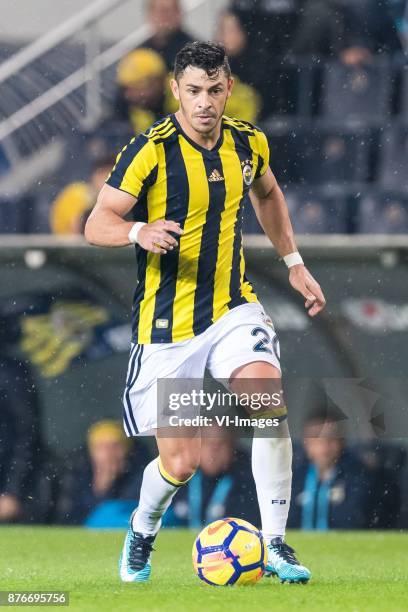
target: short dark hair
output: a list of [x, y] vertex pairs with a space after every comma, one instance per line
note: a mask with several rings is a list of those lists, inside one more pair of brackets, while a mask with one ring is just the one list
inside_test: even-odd
[[178, 80], [188, 66], [200, 68], [204, 70], [210, 78], [217, 77], [220, 70], [224, 70], [227, 77], [231, 77], [231, 72], [225, 47], [222, 44], [213, 42], [202, 42], [196, 41], [187, 44], [178, 52], [175, 59], [174, 74], [175, 79]]

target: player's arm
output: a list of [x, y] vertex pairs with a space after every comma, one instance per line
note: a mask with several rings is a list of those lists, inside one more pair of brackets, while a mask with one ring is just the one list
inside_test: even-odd
[[173, 249], [178, 243], [170, 233], [182, 234], [179, 224], [162, 219], [149, 223], [134, 223], [126, 221], [124, 217], [137, 204], [137, 200], [142, 191], [150, 188], [154, 183], [157, 172], [158, 162], [155, 144], [145, 134], [141, 134], [124, 147], [116, 159], [116, 163], [106, 183], [101, 190], [94, 208], [88, 219], [85, 229], [85, 238], [92, 244], [100, 246], [113, 247], [125, 246], [136, 242], [143, 248], [154, 253], [166, 254], [168, 250]]
[[[254, 180], [250, 194], [251, 201], [260, 224], [281, 257], [297, 251], [294, 234], [286, 202], [282, 192], [269, 166], [263, 175]], [[315, 316], [324, 308], [326, 301], [319, 285], [304, 265], [299, 263], [290, 267], [289, 280], [292, 286], [306, 298], [305, 306], [310, 316]]]
[[[135, 224], [127, 221], [124, 218], [137, 202], [137, 198], [125, 192], [105, 184], [100, 191], [97, 202], [88, 219], [85, 228], [85, 238], [90, 244], [108, 247], [119, 247], [128, 245], [132, 243], [129, 234]], [[152, 223], [146, 224], [139, 229], [137, 236], [137, 242], [143, 248], [151, 252], [164, 254], [178, 245], [177, 241], [167, 232], [182, 233], [179, 224], [172, 221], [159, 220]]]
[[91, 244], [99, 246], [114, 247], [126, 246], [130, 244], [128, 235], [134, 223], [125, 221], [124, 218], [129, 211], [133, 208], [137, 200], [134, 196], [105, 184], [100, 191], [97, 202], [88, 218], [85, 228], [85, 238]]

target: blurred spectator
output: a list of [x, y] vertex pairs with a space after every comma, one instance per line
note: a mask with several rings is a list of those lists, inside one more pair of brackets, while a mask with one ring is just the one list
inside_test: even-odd
[[256, 122], [261, 110], [261, 98], [257, 90], [265, 76], [262, 66], [258, 69], [259, 64], [248, 43], [248, 37], [242, 24], [238, 13], [231, 11], [223, 11], [219, 17], [216, 39], [224, 45], [228, 54], [232, 74], [235, 80], [232, 97], [227, 101], [226, 114], [254, 123]]
[[297, 33], [294, 40], [293, 52], [298, 55], [308, 54], [338, 58], [346, 65], [354, 66], [370, 61], [374, 54], [385, 53], [393, 53], [401, 50], [401, 44], [396, 27], [385, 3], [381, 0], [307, 0], [303, 13], [299, 21]]
[[407, 0], [386, 0], [386, 4], [390, 15], [394, 23], [399, 36], [401, 41], [401, 45], [406, 53], [407, 48], [408, 38], [408, 4]]
[[346, 16], [344, 3], [340, 0], [306, 0], [305, 6], [299, 21], [298, 29], [294, 38], [293, 49], [294, 54], [299, 56], [304, 55], [310, 55], [323, 56], [336, 58], [346, 43]]
[[303, 452], [295, 459], [293, 467], [293, 477], [292, 500], [289, 516], [288, 526], [307, 530], [350, 529], [370, 528], [374, 521], [374, 514], [377, 503], [375, 477], [374, 472], [366, 468], [357, 456], [348, 449], [337, 422], [326, 412], [317, 412], [310, 415], [305, 424], [303, 436]]
[[200, 467], [188, 484], [179, 491], [172, 505], [166, 513], [163, 522], [163, 526], [187, 526], [191, 528], [197, 528], [214, 520], [227, 516], [234, 516], [245, 519], [256, 525], [260, 523], [255, 487], [250, 468], [250, 459], [245, 451], [236, 449], [233, 438], [226, 432], [218, 432], [213, 436], [203, 437], [202, 442]]
[[367, 49], [371, 55], [384, 53], [390, 54], [401, 51], [401, 42], [398, 34], [396, 25], [392, 18], [389, 8], [384, 0], [341, 0], [345, 4], [346, 22], [346, 39], [344, 47], [341, 52], [341, 58], [344, 63], [354, 64], [353, 55], [353, 50], [363, 49]]
[[112, 169], [116, 158], [112, 155], [108, 155], [95, 161], [93, 169], [87, 183], [83, 182], [77, 182], [67, 185], [58, 195], [52, 204], [50, 212], [50, 223], [51, 229], [54, 234], [81, 234], [87, 217], [95, 203], [98, 194]]
[[147, 19], [154, 31], [152, 37], [145, 41], [142, 46], [146, 48], [150, 48], [159, 53], [166, 64], [168, 71], [172, 71], [176, 54], [184, 45], [193, 40], [182, 28], [183, 15], [182, 14], [181, 4], [179, 0], [148, 0], [147, 5]]
[[22, 362], [2, 354], [0, 358], [0, 523], [28, 520], [28, 510], [27, 503], [31, 496], [34, 471], [39, 464], [41, 447], [39, 425], [39, 407], [36, 389], [28, 365]]
[[278, 62], [291, 53], [293, 38], [305, 0], [232, 0], [230, 7], [239, 14], [251, 41], [256, 41], [256, 47], [259, 52], [259, 59], [263, 64], [265, 71], [271, 62]]
[[226, 115], [237, 118], [241, 120], [248, 121], [252, 123], [256, 123], [262, 108], [262, 103], [260, 95], [257, 92], [252, 86], [241, 82], [238, 77], [235, 77], [232, 94], [227, 103], [225, 111]]
[[383, 220], [384, 224], [380, 227], [383, 233], [392, 234], [398, 234], [405, 233], [408, 228], [408, 209], [399, 201], [395, 200], [389, 202], [384, 206], [383, 215]]
[[146, 130], [157, 120], [166, 114], [164, 110], [167, 80], [167, 69], [165, 63], [158, 53], [150, 49], [141, 48], [131, 52], [122, 59], [118, 66], [117, 76], [118, 90], [113, 112], [112, 120], [129, 121], [135, 133], [137, 134]]
[[251, 78], [261, 96], [262, 102], [262, 110], [261, 119], [269, 118], [271, 115], [296, 114], [300, 98], [300, 73], [297, 65], [293, 63], [292, 55], [293, 40], [305, 0], [233, 0], [230, 6], [243, 25], [251, 45], [251, 67], [248, 72], [255, 75]]
[[375, 472], [375, 480], [377, 491], [375, 496], [376, 502], [373, 515], [372, 527], [383, 529], [388, 528], [396, 528], [401, 522], [403, 511], [403, 506], [404, 484], [400, 477], [404, 475], [406, 463], [406, 449], [399, 443], [374, 440], [359, 445], [356, 449], [362, 461], [370, 470]]
[[134, 508], [140, 486], [147, 457], [144, 447], [139, 443], [133, 448], [133, 442], [125, 436], [121, 424], [115, 421], [105, 420], [96, 422], [88, 431], [87, 450], [74, 457], [62, 476], [56, 514], [56, 522], [68, 524], [85, 524], [97, 527], [107, 527], [126, 526], [129, 515], [129, 510]]
[[241, 21], [239, 14], [233, 11], [225, 10], [219, 15], [216, 36], [216, 40], [224, 45], [226, 49], [232, 74], [242, 81], [250, 83], [256, 87], [258, 80], [264, 78], [263, 69], [258, 74], [253, 48], [249, 46], [248, 36]]

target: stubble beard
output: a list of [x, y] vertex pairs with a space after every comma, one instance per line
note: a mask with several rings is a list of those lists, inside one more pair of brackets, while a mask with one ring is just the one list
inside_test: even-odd
[[225, 102], [222, 112], [215, 118], [215, 122], [212, 126], [208, 127], [196, 125], [194, 121], [194, 118], [189, 116], [186, 111], [180, 99], [180, 109], [183, 115], [190, 126], [194, 131], [201, 135], [210, 137], [213, 132], [217, 129], [221, 121], [224, 114], [227, 100]]

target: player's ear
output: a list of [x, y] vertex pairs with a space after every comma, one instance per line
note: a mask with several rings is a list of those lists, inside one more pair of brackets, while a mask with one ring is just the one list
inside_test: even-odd
[[175, 79], [171, 79], [170, 81], [170, 85], [173, 95], [177, 101], [178, 100], [180, 99], [179, 93], [179, 89], [177, 81]]
[[228, 81], [227, 90], [227, 98], [229, 98], [231, 96], [234, 84], [234, 79], [233, 77], [229, 77]]

